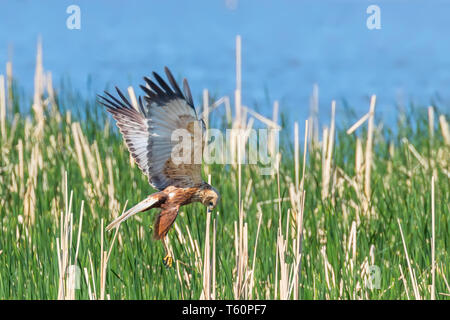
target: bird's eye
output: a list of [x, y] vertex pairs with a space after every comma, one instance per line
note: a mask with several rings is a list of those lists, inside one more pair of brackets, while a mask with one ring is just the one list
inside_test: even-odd
[[213, 206], [213, 202], [210, 201], [209, 204], [209, 206]]

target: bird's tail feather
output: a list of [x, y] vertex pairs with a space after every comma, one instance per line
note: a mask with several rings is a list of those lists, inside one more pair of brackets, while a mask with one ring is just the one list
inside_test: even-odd
[[159, 200], [157, 197], [148, 197], [131, 208], [117, 218], [106, 227], [107, 232], [108, 231], [116, 227], [117, 227], [123, 222], [138, 213], [151, 209]]

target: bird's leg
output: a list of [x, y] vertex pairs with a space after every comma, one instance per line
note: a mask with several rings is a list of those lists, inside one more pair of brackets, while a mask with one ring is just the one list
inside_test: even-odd
[[172, 267], [173, 262], [173, 258], [170, 255], [167, 245], [166, 241], [166, 237], [163, 237], [162, 241], [166, 255], [165, 256], [163, 259], [163, 264], [168, 268]]

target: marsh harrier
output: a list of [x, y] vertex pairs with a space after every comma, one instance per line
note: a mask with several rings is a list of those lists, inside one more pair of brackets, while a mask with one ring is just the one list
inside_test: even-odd
[[[202, 179], [201, 170], [201, 161], [194, 161], [194, 157], [202, 154], [203, 142], [196, 144], [198, 136], [195, 132], [200, 132], [200, 140], [203, 141], [204, 127], [203, 121], [198, 119], [190, 90], [186, 79], [183, 80], [183, 92], [179, 87], [167, 66], [165, 71], [170, 87], [157, 73], [153, 72], [156, 83], [145, 76], [146, 86], [140, 86], [145, 93], [144, 99], [140, 97], [134, 107], [121, 91], [116, 87], [118, 98], [107, 92], [103, 96], [99, 96], [99, 101], [112, 115], [126, 143], [128, 149], [138, 166], [147, 177], [150, 185], [160, 191], [150, 195], [120, 216], [107, 226], [107, 230], [118, 227], [123, 222], [138, 213], [154, 208], [161, 208], [154, 222], [154, 238], [162, 240], [167, 255], [163, 259], [165, 266], [171, 266], [172, 262], [164, 239], [177, 216], [181, 206], [196, 202], [200, 202], [210, 210], [216, 207], [220, 197], [218, 191]], [[187, 161], [180, 161], [172, 156], [178, 152], [175, 148], [179, 145], [179, 140], [173, 138], [173, 133], [180, 130], [188, 135], [190, 150], [180, 150], [188, 153]]]

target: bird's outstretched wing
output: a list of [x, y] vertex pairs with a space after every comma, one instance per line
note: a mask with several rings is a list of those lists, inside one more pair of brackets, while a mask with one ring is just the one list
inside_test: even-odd
[[162, 205], [162, 209], [157, 216], [154, 225], [154, 238], [158, 240], [164, 238], [177, 217], [180, 205], [170, 204], [172, 205], [166, 206]]
[[140, 169], [148, 176], [149, 182], [155, 189], [164, 190], [167, 186], [186, 187], [198, 186], [202, 181], [201, 168], [204, 124], [202, 120], [198, 120], [191, 94], [187, 81], [183, 80], [183, 92], [179, 87], [167, 66], [165, 70], [170, 86], [154, 71], [153, 76], [158, 84], [144, 76], [146, 86], [141, 86], [145, 93], [144, 102], [139, 96], [137, 109], [134, 108], [120, 90], [116, 87], [118, 99], [106, 91], [99, 102], [104, 105], [114, 118], [123, 136], [129, 150]]

